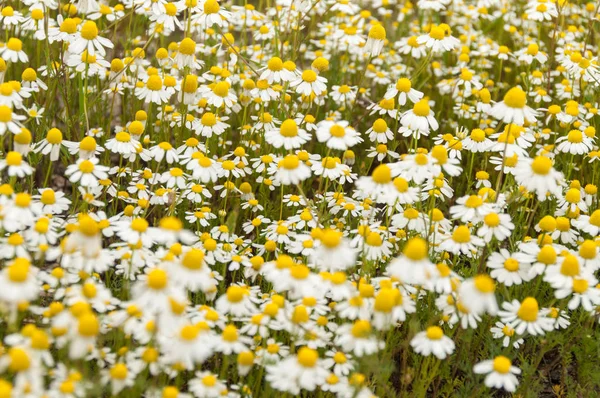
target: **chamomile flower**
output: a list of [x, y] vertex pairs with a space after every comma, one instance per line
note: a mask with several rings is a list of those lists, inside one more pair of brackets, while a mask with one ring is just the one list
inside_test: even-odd
[[452, 36], [450, 27], [446, 24], [441, 24], [431, 26], [428, 34], [421, 35], [417, 39], [417, 43], [425, 45], [428, 48], [435, 52], [451, 51], [460, 44], [459, 40]]
[[324, 368], [323, 360], [319, 358], [319, 353], [315, 350], [307, 347], [303, 347], [298, 350], [297, 355], [292, 355], [280, 361], [274, 365], [267, 366], [267, 379], [275, 389], [293, 394], [299, 394], [302, 389], [309, 391], [314, 391], [318, 385], [323, 385], [330, 372]]
[[435, 118], [433, 113], [427, 100], [422, 99], [413, 105], [413, 109], [408, 111], [403, 114], [400, 120], [402, 126], [399, 131], [399, 133], [406, 137], [415, 136], [413, 137], [418, 138], [422, 135], [429, 135], [430, 131], [435, 131], [439, 128], [439, 124]]
[[536, 111], [526, 105], [526, 93], [518, 86], [517, 86], [510, 89], [504, 96], [503, 101], [495, 103], [489, 113], [496, 118], [506, 123], [514, 123], [518, 125], [522, 125], [526, 122], [535, 122], [538, 115]]
[[69, 50], [71, 53], [80, 54], [86, 51], [93, 57], [97, 52], [101, 56], [105, 56], [106, 52], [105, 48], [113, 48], [113, 43], [109, 40], [103, 37], [99, 36], [99, 31], [95, 21], [88, 20], [81, 25], [81, 29], [76, 36], [74, 40], [70, 43]]
[[290, 83], [290, 87], [293, 87], [297, 93], [305, 96], [309, 96], [312, 94], [318, 96], [325, 92], [327, 88], [327, 79], [319, 75], [312, 70], [304, 70], [300, 76], [294, 78]]
[[311, 176], [310, 169], [304, 162], [300, 161], [297, 155], [287, 155], [281, 160], [277, 166], [277, 171], [275, 175], [276, 180], [282, 184], [285, 185], [297, 184]]
[[515, 329], [517, 334], [522, 334], [526, 332], [532, 335], [543, 335], [545, 332], [553, 330], [554, 326], [553, 320], [547, 316], [547, 311], [540, 310], [537, 300], [532, 297], [527, 297], [521, 302], [514, 300], [510, 302], [504, 302], [502, 306], [503, 310], [498, 313], [503, 322], [508, 324]]
[[99, 160], [95, 158], [90, 159], [80, 159], [74, 164], [67, 167], [65, 174], [72, 183], [78, 183], [84, 187], [93, 187], [98, 185], [98, 180], [108, 179], [108, 167], [99, 165]]
[[294, 119], [288, 119], [283, 121], [279, 129], [274, 129], [270, 130], [265, 133], [265, 140], [276, 148], [280, 148], [282, 147], [287, 150], [299, 148], [310, 139], [310, 135], [303, 129], [298, 127]]
[[316, 133], [317, 139], [321, 142], [325, 142], [328, 148], [339, 150], [345, 150], [363, 141], [358, 132], [350, 126], [348, 121], [332, 121], [326, 120], [318, 123]]
[[513, 366], [511, 360], [504, 356], [498, 356], [491, 360], [485, 360], [475, 365], [473, 371], [477, 374], [486, 374], [485, 383], [486, 386], [498, 389], [503, 389], [509, 392], [514, 392], [518, 384], [518, 380], [516, 376], [521, 373], [521, 370], [515, 366]]
[[543, 201], [548, 199], [548, 194], [558, 195], [560, 185], [563, 181], [563, 177], [562, 173], [554, 169], [550, 158], [542, 156], [538, 156], [533, 159], [524, 159], [519, 162], [514, 172], [515, 178], [518, 183], [522, 185], [528, 190], [536, 193], [539, 200]]
[[6, 61], [14, 63], [24, 63], [28, 62], [29, 58], [26, 52], [23, 51], [23, 42], [18, 38], [12, 37], [9, 38], [4, 47], [0, 49], [0, 57]]
[[434, 355], [439, 359], [444, 359], [453, 353], [455, 348], [455, 344], [453, 340], [446, 336], [441, 328], [437, 326], [431, 326], [425, 331], [417, 333], [410, 343], [412, 348], [418, 353], [424, 356]]

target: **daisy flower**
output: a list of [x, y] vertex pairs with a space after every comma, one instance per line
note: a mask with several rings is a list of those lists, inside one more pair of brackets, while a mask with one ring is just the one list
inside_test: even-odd
[[504, 356], [498, 356], [491, 360], [485, 360], [475, 365], [473, 371], [477, 374], [486, 374], [484, 383], [488, 387], [499, 389], [504, 389], [509, 392], [514, 392], [518, 384], [518, 380], [516, 376], [521, 373], [520, 369], [512, 365], [511, 360]]
[[428, 248], [424, 239], [420, 238], [411, 238], [406, 244], [401, 256], [391, 261], [386, 270], [387, 274], [405, 283], [415, 285], [421, 285], [425, 284], [427, 280], [433, 278], [436, 273], [435, 268], [428, 257]]
[[560, 186], [563, 180], [563, 174], [553, 168], [551, 159], [543, 156], [538, 156], [533, 159], [527, 158], [519, 161], [514, 171], [515, 180], [521, 185], [530, 191], [537, 194], [538, 200], [543, 201], [548, 200], [548, 194], [553, 194], [558, 196], [560, 192]]
[[325, 142], [328, 148], [340, 150], [345, 150], [363, 141], [358, 132], [353, 127], [349, 126], [349, 122], [344, 120], [336, 122], [327, 120], [318, 123], [316, 133], [317, 138], [319, 142]]
[[494, 316], [498, 311], [498, 306], [495, 295], [496, 286], [493, 280], [489, 275], [481, 274], [466, 280], [459, 285], [458, 296], [461, 303], [467, 307], [472, 312], [476, 314], [481, 314], [486, 312]]
[[65, 172], [65, 174], [73, 184], [79, 182], [81, 186], [86, 187], [98, 186], [98, 180], [103, 180], [108, 178], [108, 167], [99, 165], [99, 160], [95, 158], [90, 159], [80, 159], [74, 164], [68, 166]]
[[430, 326], [424, 331], [417, 333], [410, 343], [411, 347], [419, 354], [426, 356], [433, 354], [439, 359], [444, 359], [453, 353], [455, 348], [455, 344], [452, 339], [444, 335], [443, 330], [437, 326]]
[[309, 391], [314, 391], [319, 386], [325, 383], [326, 378], [329, 376], [329, 372], [324, 366], [324, 360], [320, 359], [317, 351], [308, 347], [303, 347], [298, 350], [297, 355], [292, 355], [280, 361], [276, 364], [267, 366], [266, 369], [267, 373], [266, 378], [274, 389], [298, 395], [302, 389]]
[[507, 249], [500, 249], [500, 251], [492, 253], [487, 262], [487, 266], [492, 269], [490, 276], [506, 286], [519, 285], [530, 280], [533, 276], [530, 271], [532, 259], [528, 256], [521, 253], [517, 253], [511, 254]]
[[51, 128], [47, 133], [44, 139], [37, 143], [34, 150], [36, 153], [40, 152], [44, 155], [50, 154], [50, 161], [57, 161], [59, 158], [61, 146], [63, 145], [63, 135], [61, 131], [56, 128]]
[[404, 106], [407, 102], [409, 100], [414, 103], [418, 103], [422, 99], [424, 95], [423, 93], [412, 88], [412, 83], [410, 79], [406, 78], [401, 78], [397, 80], [396, 85], [390, 85], [387, 90], [384, 97], [386, 99], [390, 99], [398, 96], [398, 106]]
[[441, 24], [439, 25], [432, 25], [428, 34], [421, 35], [417, 39], [417, 44], [423, 44], [434, 52], [440, 52], [451, 51], [460, 44], [460, 41], [451, 35], [451, 28], [446, 24]]
[[526, 121], [530, 123], [535, 122], [538, 115], [536, 111], [526, 105], [526, 93], [518, 86], [517, 86], [510, 89], [505, 95], [502, 102], [495, 103], [490, 111], [491, 115], [505, 123], [513, 123], [522, 126]]
[[151, 102], [160, 105], [168, 101], [168, 100], [171, 95], [166, 88], [163, 83], [163, 81], [160, 76], [154, 74], [147, 77], [146, 83], [138, 82], [135, 89], [135, 94], [140, 100], [144, 100], [145, 103], [149, 103]]
[[98, 28], [94, 21], [88, 20], [83, 23], [80, 30], [73, 41], [69, 44], [69, 52], [76, 54], [80, 54], [87, 50], [89, 55], [93, 56], [97, 53], [104, 58], [106, 52], [105, 48], [113, 48], [113, 43], [109, 40], [100, 36]]
[[217, 0], [206, 0], [200, 12], [196, 13], [192, 16], [192, 21], [194, 25], [199, 27], [198, 30], [202, 31], [215, 25], [222, 28], [226, 25], [228, 20], [231, 19], [232, 14], [228, 11], [221, 8]]
[[6, 105], [0, 105], [0, 136], [2, 136], [8, 131], [14, 134], [20, 134], [22, 126], [21, 121], [26, 119], [25, 116], [14, 113], [10, 107]]
[[502, 213], [498, 213], [491, 211], [483, 217], [483, 222], [477, 231], [477, 236], [481, 237], [485, 242], [489, 243], [494, 237], [499, 241], [503, 241], [510, 236], [515, 227], [515, 226], [511, 221], [510, 215]]
[[344, 351], [353, 353], [357, 358], [365, 355], [370, 355], [375, 353], [384, 347], [384, 343], [380, 340], [372, 332], [372, 328], [371, 323], [367, 320], [358, 320], [351, 324], [346, 324], [339, 327], [336, 331], [337, 337], [335, 340], [337, 345], [339, 345]]
[[484, 241], [480, 238], [472, 235], [470, 229], [465, 225], [461, 225], [456, 227], [452, 233], [446, 236], [437, 249], [440, 251], [445, 251], [457, 254], [462, 254], [468, 257], [472, 257], [478, 252], [480, 247], [484, 246]]
[[365, 46], [364, 45], [363, 51], [368, 54], [372, 57], [376, 57], [380, 54], [382, 50], [386, 40], [386, 31], [384, 27], [380, 24], [375, 24], [370, 28]]
[[311, 258], [312, 262], [323, 270], [330, 272], [345, 270], [353, 266], [356, 260], [357, 254], [355, 250], [347, 239], [343, 237], [343, 233], [332, 229], [325, 229], [320, 234], [319, 239], [321, 243], [312, 254]]
[[586, 154], [590, 152], [593, 148], [593, 142], [592, 138], [588, 137], [580, 130], [573, 129], [569, 131], [568, 135], [560, 137], [556, 141], [557, 146], [556, 148], [559, 152], [568, 153], [578, 155]]
[[310, 140], [310, 134], [306, 132], [306, 130], [299, 128], [294, 119], [285, 119], [279, 128], [270, 130], [265, 133], [265, 140], [276, 148], [280, 148], [282, 147], [287, 150], [299, 148], [305, 143]]
[[319, 75], [311, 69], [307, 69], [309, 70], [304, 70], [300, 76], [294, 78], [290, 83], [290, 87], [294, 88], [297, 93], [305, 96], [309, 96], [312, 94], [318, 96], [325, 92], [327, 88], [327, 79]]
[[542, 335], [546, 332], [554, 329], [554, 321], [547, 316], [547, 311], [544, 310], [540, 311], [537, 300], [532, 297], [527, 297], [521, 302], [514, 300], [510, 302], [504, 302], [502, 306], [503, 310], [499, 312], [502, 322], [509, 324], [514, 329], [516, 333], [520, 335], [526, 332], [532, 335]]
[[429, 135], [430, 131], [435, 131], [440, 127], [434, 116], [434, 114], [430, 107], [429, 103], [426, 99], [422, 99], [414, 104], [413, 109], [408, 111], [403, 114], [400, 120], [402, 126], [399, 130], [399, 133], [406, 137], [415, 136], [413, 137], [418, 138], [422, 135]]
[[0, 171], [7, 169], [7, 173], [9, 177], [16, 177], [23, 178], [28, 175], [32, 174], [34, 169], [25, 161], [23, 160], [22, 156], [19, 152], [11, 151], [6, 154], [4, 159], [0, 159]]
[[299, 183], [310, 177], [311, 171], [309, 167], [304, 162], [300, 161], [297, 155], [287, 155], [279, 162], [275, 176], [276, 180], [280, 183], [286, 185], [294, 185]]
[[22, 50], [23, 44], [21, 40], [14, 37], [10, 37], [3, 48], [0, 48], [0, 55], [5, 61], [15, 63], [24, 63], [28, 62], [29, 58], [26, 52]]

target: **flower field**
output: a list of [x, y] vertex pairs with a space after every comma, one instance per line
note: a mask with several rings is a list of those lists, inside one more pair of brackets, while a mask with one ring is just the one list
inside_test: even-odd
[[600, 2], [561, 0], [228, 0], [5, 0], [0, 3], [0, 398], [145, 397], [149, 398], [284, 397], [594, 397], [600, 395], [600, 205], [599, 200]]

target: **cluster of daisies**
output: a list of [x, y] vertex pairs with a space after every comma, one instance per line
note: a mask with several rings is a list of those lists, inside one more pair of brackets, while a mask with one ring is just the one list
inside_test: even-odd
[[287, 395], [352, 397], [435, 396], [459, 391], [484, 397], [494, 388], [514, 392], [541, 378], [542, 359], [560, 346], [563, 354], [597, 325], [600, 303], [599, 106], [600, 90], [600, 3], [559, 0], [414, 0], [278, 0], [256, 3], [209, 0], [21, 0], [0, 5], [0, 220], [0, 397], [238, 397]]

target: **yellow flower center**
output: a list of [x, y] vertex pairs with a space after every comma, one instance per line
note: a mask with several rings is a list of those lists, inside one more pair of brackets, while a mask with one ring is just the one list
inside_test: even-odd
[[500, 223], [500, 217], [495, 213], [488, 213], [484, 218], [484, 222], [487, 226], [492, 227], [497, 227]]
[[166, 287], [168, 280], [167, 274], [164, 270], [160, 269], [154, 269], [148, 274], [147, 281], [147, 285], [152, 289], [157, 290], [161, 290]]
[[533, 161], [531, 165], [531, 168], [533, 172], [539, 175], [547, 175], [550, 171], [552, 167], [552, 160], [546, 157], [542, 156], [537, 156]]
[[437, 326], [431, 326], [426, 329], [426, 334], [428, 339], [433, 340], [440, 340], [444, 335], [444, 334], [441, 328]]
[[508, 107], [521, 109], [525, 107], [526, 103], [526, 93], [519, 87], [513, 87], [505, 94], [504, 98], [504, 102]]
[[281, 71], [283, 68], [283, 61], [278, 57], [272, 57], [268, 62], [267, 66], [269, 70], [274, 71]]
[[111, 378], [119, 380], [123, 380], [127, 377], [128, 371], [127, 367], [125, 364], [121, 363], [116, 363], [110, 370], [110, 374]]
[[16, 38], [10, 38], [8, 41], [8, 43], [6, 45], [8, 49], [13, 51], [18, 52], [22, 51], [22, 41]]
[[428, 159], [426, 155], [422, 153], [419, 153], [415, 155], [415, 163], [420, 166], [424, 166], [428, 164]]
[[504, 267], [507, 271], [511, 272], [515, 272], [519, 270], [519, 262], [513, 258], [510, 258], [504, 261]]
[[579, 275], [580, 271], [580, 266], [577, 257], [569, 253], [564, 259], [561, 265], [560, 271], [562, 275], [571, 277]]
[[532, 297], [526, 297], [523, 301], [516, 315], [521, 319], [527, 322], [535, 322], [538, 317], [539, 308], [538, 303], [536, 299]]
[[204, 5], [204, 13], [207, 14], [214, 14], [219, 12], [220, 8], [219, 3], [215, 0], [207, 0]]
[[228, 342], [234, 342], [238, 340], [238, 332], [237, 328], [233, 325], [227, 325], [224, 329], [222, 335], [223, 340], [227, 341]]
[[297, 357], [298, 363], [304, 367], [311, 368], [315, 366], [317, 362], [319, 357], [317, 351], [307, 347], [302, 347], [298, 352]]
[[492, 278], [491, 279], [488, 275], [482, 274], [483, 275], [479, 275], [474, 278], [474, 283], [477, 290], [483, 293], [491, 293], [495, 291], [495, 284]]
[[575, 204], [580, 202], [581, 198], [581, 193], [579, 189], [572, 188], [567, 191], [567, 192], [565, 196], [566, 201], [572, 204]]
[[377, 166], [373, 172], [372, 175], [373, 181], [379, 184], [386, 184], [392, 181], [391, 174], [391, 169], [386, 164], [382, 164], [378, 166]]
[[583, 133], [579, 130], [570, 130], [567, 137], [568, 142], [573, 143], [581, 143], [583, 140]]
[[193, 270], [197, 270], [201, 268], [203, 264], [204, 254], [200, 249], [193, 248], [185, 254], [182, 260], [182, 265], [187, 268]]
[[493, 368], [496, 372], [501, 374], [505, 374], [509, 373], [511, 365], [512, 365], [511, 361], [506, 357], [502, 356], [499, 356], [494, 359], [493, 364]]
[[296, 123], [293, 119], [286, 119], [281, 125], [280, 130], [280, 134], [285, 137], [289, 138], [296, 137], [298, 134], [298, 127]]
[[412, 86], [412, 84], [410, 80], [406, 78], [401, 78], [397, 81], [396, 85], [396, 89], [401, 92], [407, 93], [411, 90]]
[[188, 38], [184, 38], [180, 43], [179, 48], [179, 52], [182, 54], [187, 55], [191, 55], [195, 54], [196, 44], [192, 39]]
[[380, 235], [376, 232], [370, 232], [366, 239], [366, 243], [370, 246], [379, 247], [383, 244], [383, 241]]
[[94, 170], [94, 163], [88, 160], [85, 160], [81, 162], [79, 166], [79, 170], [83, 173], [84, 173], [88, 174], [93, 172]]
[[190, 341], [195, 340], [199, 333], [199, 329], [196, 327], [192, 325], [186, 325], [181, 328], [180, 332], [180, 336], [183, 340]]
[[12, 17], [14, 14], [14, 10], [12, 7], [8, 6], [7, 6], [3, 8], [1, 13], [3, 17]]
[[295, 279], [302, 280], [307, 278], [310, 274], [310, 270], [306, 265], [300, 264], [299, 264], [292, 266], [290, 269], [290, 275]]
[[31, 196], [27, 193], [19, 193], [15, 195], [15, 202], [16, 206], [23, 208], [24, 208], [28, 207], [31, 201]]
[[297, 155], [287, 155], [282, 161], [282, 167], [288, 170], [292, 170], [298, 168], [300, 162]]
[[99, 331], [100, 327], [99, 322], [97, 318], [92, 312], [86, 312], [78, 317], [78, 333], [83, 336], [88, 337], [92, 337], [97, 335]]
[[471, 238], [471, 234], [469, 229], [466, 225], [461, 225], [455, 229], [452, 235], [452, 238], [455, 242], [460, 243], [466, 243], [470, 242]]
[[422, 260], [426, 258], [428, 253], [427, 245], [424, 239], [416, 237], [418, 238], [411, 238], [407, 243], [403, 251], [403, 254], [410, 259], [414, 261], [418, 261]]
[[10, 361], [9, 369], [14, 372], [19, 372], [24, 371], [30, 369], [31, 361], [26, 351], [20, 348], [10, 348], [8, 354]]
[[353, 325], [351, 331], [352, 335], [357, 338], [366, 338], [371, 334], [372, 328], [370, 322], [367, 320], [357, 320]]
[[375, 40], [385, 40], [386, 38], [386, 31], [384, 27], [380, 24], [378, 24], [371, 27], [368, 34], [368, 37]]
[[481, 206], [482, 206], [483, 202], [482, 198], [476, 195], [472, 195], [466, 200], [465, 205], [466, 207], [471, 208], [477, 208]]
[[216, 376], [211, 374], [212, 375], [207, 375], [202, 378], [202, 384], [208, 387], [213, 387], [216, 385], [217, 381], [217, 380]]
[[94, 40], [98, 35], [98, 29], [96, 23], [93, 21], [86, 21], [83, 25], [81, 29], [81, 37], [87, 40]]
[[351, 88], [350, 87], [346, 85], [342, 85], [341, 87], [340, 85], [339, 92], [342, 94], [346, 94], [350, 92], [351, 90]]
[[581, 294], [585, 293], [588, 289], [589, 285], [588, 281], [584, 279], [574, 279], [572, 284], [572, 288], [575, 293]]
[[12, 109], [5, 105], [0, 105], [0, 122], [3, 123], [7, 123], [11, 121], [12, 119]]
[[339, 138], [341, 138], [345, 136], [345, 129], [341, 125], [335, 124], [330, 128], [330, 132], [331, 136]]
[[425, 117], [429, 115], [431, 110], [428, 102], [426, 99], [422, 99], [414, 105], [413, 109], [413, 113], [418, 116], [423, 117]]
[[324, 230], [322, 235], [320, 238], [323, 245], [329, 248], [333, 248], [338, 246], [340, 244], [342, 237], [342, 232], [338, 231], [329, 228], [325, 230]]
[[29, 273], [30, 264], [27, 259], [18, 257], [14, 261], [8, 268], [8, 276], [11, 281], [17, 283], [21, 283], [27, 280]]
[[49, 130], [47, 134], [46, 139], [49, 143], [54, 145], [59, 144], [62, 142], [63, 137], [62, 133], [59, 129], [55, 128], [53, 128]]
[[557, 256], [556, 250], [550, 245], [545, 245], [544, 248], [543, 246], [537, 256], [537, 260], [542, 263], [546, 265], [554, 264], [556, 262]]
[[317, 79], [317, 75], [315, 71], [308, 69], [310, 70], [304, 70], [302, 74], [302, 77], [303, 81], [310, 83], [312, 83], [316, 81]]
[[445, 33], [443, 28], [439, 26], [433, 26], [430, 31], [429, 34], [430, 37], [436, 40], [443, 40], [445, 37]]
[[242, 301], [245, 295], [249, 293], [247, 291], [245, 288], [235, 285], [233, 285], [228, 288], [226, 293], [228, 301], [233, 303], [237, 303]]
[[124, 131], [120, 131], [122, 132], [118, 132], [115, 136], [115, 139], [120, 142], [130, 142], [131, 140], [131, 138], [130, 134]]

